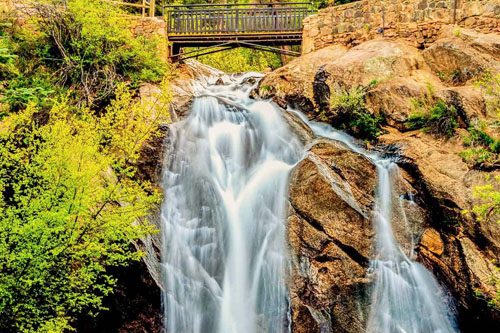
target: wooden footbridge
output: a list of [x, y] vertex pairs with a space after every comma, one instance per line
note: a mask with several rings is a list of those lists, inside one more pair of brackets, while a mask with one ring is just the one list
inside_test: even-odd
[[[188, 58], [207, 54], [236, 47], [244, 47], [281, 53], [287, 55], [299, 55], [299, 53], [283, 47], [289, 45], [300, 45], [302, 40], [302, 23], [304, 18], [312, 13], [312, 5], [307, 2], [287, 2], [285, 3], [244, 4], [209, 4], [174, 6], [164, 6], [164, 13], [167, 23], [167, 34], [170, 45], [170, 56], [174, 61], [183, 60]], [[187, 47], [196, 48], [196, 50], [181, 52], [182, 49]]]

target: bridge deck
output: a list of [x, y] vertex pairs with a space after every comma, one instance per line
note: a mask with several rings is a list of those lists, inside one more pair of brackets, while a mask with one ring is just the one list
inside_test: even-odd
[[247, 5], [237, 4], [227, 4], [176, 6], [167, 6], [165, 14], [167, 21], [167, 31], [168, 39], [172, 44], [172, 57], [179, 57], [180, 47], [203, 47], [220, 45], [227, 47], [243, 46], [252, 47], [272, 47], [284, 45], [300, 45], [302, 38], [302, 20], [312, 12], [309, 3], [303, 2], [295, 3], [276, 3]]

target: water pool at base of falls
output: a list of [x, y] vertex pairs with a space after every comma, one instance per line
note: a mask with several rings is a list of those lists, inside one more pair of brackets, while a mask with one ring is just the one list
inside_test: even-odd
[[[271, 102], [250, 99], [249, 94], [260, 74], [249, 73], [244, 75], [223, 77], [224, 85], [211, 84], [199, 87], [189, 117], [171, 126], [167, 161], [164, 170], [165, 201], [162, 208], [162, 270], [164, 292], [165, 326], [168, 333], [218, 333], [291, 332], [290, 303], [288, 289], [290, 266], [286, 237], [286, 222], [289, 173], [305, 154], [305, 149], [283, 118], [281, 109]], [[397, 164], [356, 147], [350, 137], [327, 126], [309, 121], [299, 114], [300, 118], [318, 135], [342, 142], [354, 151], [366, 156], [377, 166], [378, 176], [377, 203], [373, 213], [376, 232], [376, 255], [369, 271], [374, 277], [371, 308], [366, 331], [372, 333], [441, 333], [456, 332], [453, 319], [443, 299], [442, 291], [431, 273], [417, 263], [409, 259], [399, 248], [391, 229], [394, 191], [391, 180], [397, 175]]]

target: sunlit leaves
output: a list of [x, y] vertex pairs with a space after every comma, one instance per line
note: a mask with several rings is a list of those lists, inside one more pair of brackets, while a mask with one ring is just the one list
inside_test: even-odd
[[150, 183], [136, 181], [134, 164], [144, 143], [157, 134], [159, 123], [167, 120], [169, 94], [163, 91], [150, 101], [142, 103], [134, 100], [124, 85], [119, 87], [116, 100], [103, 115], [97, 115], [86, 109], [75, 110], [61, 101], [46, 115], [48, 122], [38, 122], [38, 110], [32, 107], [7, 117], [0, 128], [0, 271], [0, 326], [3, 332], [61, 332], [75, 315], [83, 311], [93, 313], [102, 309], [102, 298], [111, 293], [115, 281], [106, 270], [111, 266], [123, 265], [141, 256], [131, 247], [131, 242], [155, 230], [146, 221], [152, 207], [160, 201], [160, 194]]

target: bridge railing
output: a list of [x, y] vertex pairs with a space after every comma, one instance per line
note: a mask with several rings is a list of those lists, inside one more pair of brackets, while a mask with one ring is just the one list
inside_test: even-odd
[[151, 17], [155, 16], [155, 7], [156, 1], [154, 0], [112, 0], [111, 2], [117, 5], [122, 6], [126, 8], [127, 7], [139, 10], [143, 17], [149, 16]]
[[184, 6], [166, 6], [165, 14], [167, 21], [167, 30], [169, 35], [196, 35], [219, 34], [271, 32], [280, 32], [301, 31], [303, 19], [311, 13], [310, 3], [304, 2], [300, 3], [278, 3], [243, 5], [244, 4], [212, 4]]

